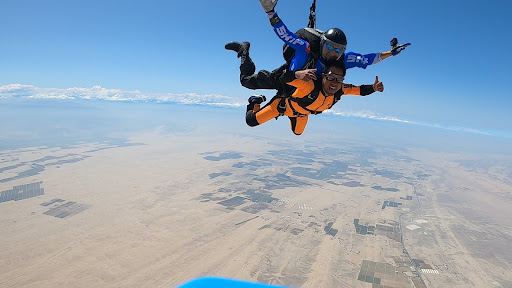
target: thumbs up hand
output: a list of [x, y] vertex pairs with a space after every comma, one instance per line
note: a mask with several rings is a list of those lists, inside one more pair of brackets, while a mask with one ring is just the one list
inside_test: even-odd
[[384, 90], [384, 86], [382, 82], [380, 80], [379, 82], [378, 76], [376, 76], [375, 81], [373, 85], [373, 87], [374, 91], [383, 92]]

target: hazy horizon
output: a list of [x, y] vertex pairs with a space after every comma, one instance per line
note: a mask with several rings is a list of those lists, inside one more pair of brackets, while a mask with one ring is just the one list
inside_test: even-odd
[[[48, 144], [48, 138], [63, 141], [89, 141], [98, 134], [107, 139], [110, 133], [151, 128], [168, 124], [170, 120], [165, 110], [171, 110], [175, 113], [183, 113], [182, 119], [172, 119], [184, 127], [173, 127], [173, 129], [186, 129], [189, 116], [192, 124], [199, 125], [202, 120], [187, 114], [207, 110], [216, 111], [216, 118], [207, 120], [209, 126], [227, 121], [222, 117], [227, 117], [237, 124], [231, 133], [257, 133], [261, 135], [279, 133], [294, 141], [314, 134], [324, 132], [325, 127], [348, 137], [366, 139], [383, 140], [390, 144], [403, 145], [409, 143], [429, 149], [452, 151], [459, 149], [466, 151], [511, 153], [512, 138], [476, 130], [441, 126], [404, 121], [397, 121], [393, 119], [347, 115], [335, 112], [312, 116], [304, 135], [296, 136], [289, 131], [287, 119], [283, 118], [258, 127], [248, 127], [244, 120], [245, 108], [242, 103], [231, 105], [221, 102], [180, 102], [179, 99], [165, 102], [132, 100], [78, 99], [53, 99], [9, 98], [11, 99], [0, 99], [1, 122], [8, 125], [2, 125], [0, 149], [13, 149], [31, 143]], [[25, 135], [24, 142], [16, 141]], [[319, 123], [331, 122], [326, 127]], [[82, 135], [77, 132], [83, 130]], [[50, 134], [41, 134], [42, 131]], [[344, 105], [342, 100], [339, 105]]]

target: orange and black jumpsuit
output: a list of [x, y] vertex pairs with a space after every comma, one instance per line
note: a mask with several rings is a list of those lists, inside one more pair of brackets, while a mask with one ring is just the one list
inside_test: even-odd
[[307, 81], [296, 79], [287, 84], [297, 88], [292, 96], [287, 98], [274, 97], [263, 107], [260, 110], [257, 104], [252, 103], [247, 106], [246, 123], [251, 127], [259, 125], [279, 116], [285, 115], [290, 119], [291, 129], [294, 134], [298, 135], [302, 134], [307, 124], [309, 114], [319, 114], [324, 111], [331, 108], [340, 99], [342, 95], [358, 95], [365, 96], [375, 92], [372, 85], [367, 85], [355, 86], [351, 84], [343, 84], [341, 89], [335, 95], [325, 96], [322, 89], [322, 79], [320, 76], [318, 80], [312, 81]]

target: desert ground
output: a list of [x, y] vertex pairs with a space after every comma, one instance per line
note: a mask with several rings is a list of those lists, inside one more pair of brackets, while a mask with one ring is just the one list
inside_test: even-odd
[[36, 146], [0, 151], [0, 234], [3, 240], [0, 255], [0, 287], [175, 287], [195, 277], [208, 276], [226, 277], [293, 287], [512, 287], [512, 254], [509, 243], [512, 239], [512, 178], [510, 157], [437, 152], [424, 149], [367, 144], [351, 139], [336, 139], [328, 142], [315, 138], [293, 142], [283, 140], [276, 136], [264, 137], [247, 133], [227, 134], [217, 138], [215, 132], [181, 133], [164, 129], [153, 130], [128, 136], [125, 143], [93, 142], [58, 147]]

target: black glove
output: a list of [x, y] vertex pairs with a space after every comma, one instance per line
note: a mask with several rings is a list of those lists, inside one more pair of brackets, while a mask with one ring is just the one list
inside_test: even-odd
[[392, 48], [391, 52], [393, 56], [396, 56], [397, 55], [403, 50], [407, 47], [411, 45], [411, 43], [405, 43], [407, 44], [403, 44]]
[[260, 0], [260, 3], [265, 12], [267, 13], [273, 10], [278, 1], [279, 0]]

